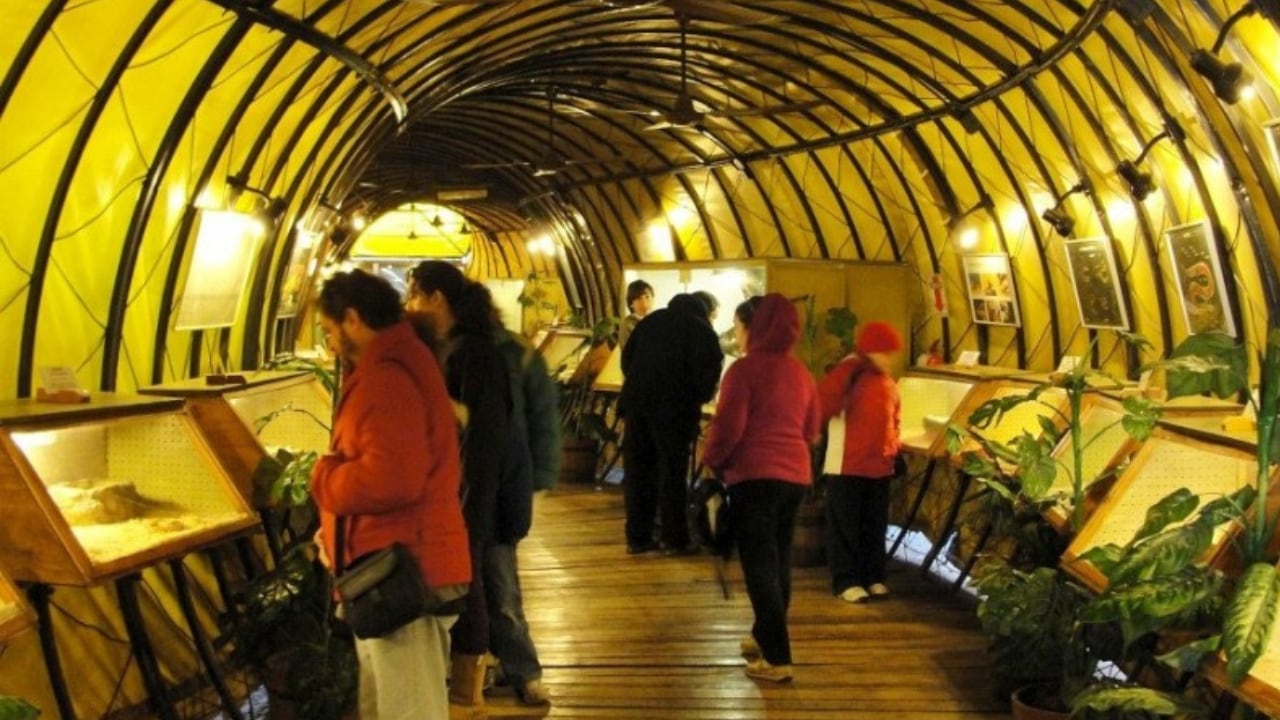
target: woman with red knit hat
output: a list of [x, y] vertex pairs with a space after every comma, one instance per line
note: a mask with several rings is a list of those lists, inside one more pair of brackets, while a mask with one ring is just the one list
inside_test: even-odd
[[827, 553], [834, 593], [847, 602], [854, 603], [887, 596], [885, 535], [887, 530], [890, 487], [900, 443], [900, 400], [896, 382], [889, 372], [895, 355], [903, 349], [899, 333], [888, 323], [876, 321], [863, 324], [856, 335], [855, 352], [838, 363], [818, 385], [824, 422], [843, 413], [844, 436], [828, 437], [828, 473], [834, 458], [839, 468], [828, 480], [826, 519]]

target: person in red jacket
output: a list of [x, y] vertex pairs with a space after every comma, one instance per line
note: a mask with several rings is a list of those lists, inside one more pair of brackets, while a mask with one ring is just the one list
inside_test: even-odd
[[[346, 518], [344, 565], [348, 567], [358, 558], [400, 541], [416, 556], [424, 579], [429, 586], [468, 584], [472, 574], [467, 532], [459, 499], [460, 469], [456, 424], [441, 369], [404, 317], [397, 292], [386, 281], [359, 270], [333, 275], [324, 285], [319, 298], [319, 321], [330, 349], [346, 368], [328, 453], [316, 461], [311, 480], [311, 493], [320, 511], [322, 558], [336, 560], [335, 531], [337, 515]], [[458, 617], [429, 615], [414, 621], [384, 637], [355, 640], [360, 669], [359, 710], [362, 718], [447, 718], [446, 669], [449, 658], [449, 629]]]
[[900, 443], [900, 400], [896, 382], [889, 372], [894, 356], [903, 349], [899, 333], [888, 322], [866, 322], [858, 331], [855, 344], [856, 352], [839, 362], [819, 384], [823, 422], [844, 413], [844, 438], [828, 438], [830, 453], [839, 452], [839, 472], [829, 478], [826, 517], [827, 554], [834, 594], [851, 603], [887, 596], [885, 534], [887, 529], [890, 488]]
[[822, 431], [814, 378], [791, 351], [799, 335], [799, 318], [794, 304], [781, 294], [769, 293], [751, 313], [751, 300], [739, 306], [734, 323], [745, 331], [747, 354], [732, 365], [725, 375], [703, 453], [703, 465], [724, 474], [731, 511], [731, 525], [755, 619], [750, 636], [742, 642], [743, 654], [748, 657], [747, 676], [777, 682], [792, 680], [792, 658], [786, 619], [791, 593], [791, 547], [797, 511], [812, 478], [810, 448]]

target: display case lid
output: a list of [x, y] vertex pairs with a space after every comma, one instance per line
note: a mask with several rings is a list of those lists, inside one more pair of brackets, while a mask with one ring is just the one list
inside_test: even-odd
[[1252, 454], [1257, 452], [1257, 430], [1238, 431], [1223, 429], [1223, 418], [1227, 415], [1216, 415], [1204, 414], [1162, 418], [1158, 422], [1159, 426], [1180, 435], [1240, 449]]
[[33, 399], [18, 399], [0, 400], [0, 426], [15, 426], [49, 421], [72, 422], [81, 420], [179, 410], [182, 406], [181, 399], [150, 397], [141, 395], [95, 392], [88, 403], [74, 404], [43, 403]]
[[219, 396], [275, 383], [288, 381], [311, 374], [304, 370], [260, 370], [239, 373], [245, 379], [244, 383], [210, 385], [204, 377], [172, 381], [139, 389], [139, 393], [147, 395], [174, 397], [192, 397]]

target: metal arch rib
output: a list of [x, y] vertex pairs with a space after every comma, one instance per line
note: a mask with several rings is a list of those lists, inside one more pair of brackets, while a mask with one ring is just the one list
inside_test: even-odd
[[267, 6], [240, 3], [235, 0], [211, 0], [214, 4], [307, 44], [340, 62], [372, 86], [386, 99], [398, 123], [403, 123], [408, 115], [408, 105], [404, 96], [366, 59], [338, 41], [293, 17]]

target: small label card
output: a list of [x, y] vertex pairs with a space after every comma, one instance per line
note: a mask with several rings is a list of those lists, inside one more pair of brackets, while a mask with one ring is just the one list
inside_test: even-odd
[[1060, 361], [1057, 367], [1057, 372], [1062, 373], [1069, 373], [1076, 369], [1080, 364], [1081, 360], [1081, 356], [1063, 356]]
[[44, 366], [39, 369], [41, 384], [37, 391], [37, 399], [44, 402], [65, 403], [81, 403], [89, 401], [89, 393], [79, 385], [73, 369], [68, 366]]
[[961, 367], [972, 367], [977, 365], [980, 357], [980, 352], [975, 350], [961, 352], [954, 365]]

